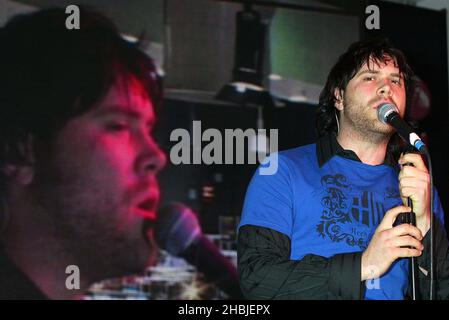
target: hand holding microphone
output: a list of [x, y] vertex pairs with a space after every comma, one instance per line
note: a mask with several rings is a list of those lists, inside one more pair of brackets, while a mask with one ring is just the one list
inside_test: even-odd
[[[435, 271], [435, 262], [434, 235], [433, 192], [433, 183], [431, 158], [427, 148], [417, 134], [413, 132], [409, 125], [401, 118], [395, 105], [388, 103], [380, 105], [377, 110], [378, 119], [383, 123], [392, 125], [401, 137], [417, 149], [427, 157], [427, 162], [429, 166], [429, 171], [420, 155], [414, 154], [410, 154], [402, 155], [398, 162], [402, 166], [399, 178], [400, 185], [399, 185], [401, 196], [403, 201], [411, 201], [416, 217], [416, 225], [423, 236], [430, 230], [430, 300], [434, 299], [436, 286]], [[412, 279], [414, 284], [416, 279], [416, 268], [412, 267], [412, 272], [413, 276]], [[416, 287], [413, 284], [413, 299], [416, 299], [415, 292]], [[416, 265], [416, 261], [412, 261], [412, 265]], [[411, 164], [412, 166], [406, 165]]]
[[398, 162], [401, 166], [401, 170], [398, 177], [399, 181], [399, 190], [404, 204], [407, 205], [407, 198], [411, 199], [413, 206], [413, 211], [416, 217], [416, 226], [420, 229], [423, 236], [426, 234], [430, 227], [430, 176], [426, 166], [420, 154], [409, 153], [407, 154], [402, 154]]
[[[404, 205], [407, 205], [407, 198], [411, 199], [413, 206], [413, 210], [416, 215], [416, 220], [417, 226], [421, 231], [424, 236], [430, 228], [430, 176], [426, 166], [420, 154], [409, 153], [401, 156], [399, 163], [401, 166], [401, 171], [399, 175], [399, 188]], [[395, 105], [390, 103], [384, 103], [379, 106], [377, 110], [378, 120], [385, 124], [388, 124], [395, 128], [398, 134], [407, 142], [421, 152], [427, 153], [427, 149], [424, 143], [405, 121], [401, 118]]]

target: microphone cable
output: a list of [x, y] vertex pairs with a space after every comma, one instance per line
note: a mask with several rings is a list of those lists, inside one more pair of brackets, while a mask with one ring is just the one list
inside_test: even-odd
[[437, 283], [436, 279], [435, 258], [435, 253], [434, 222], [434, 188], [433, 173], [431, 157], [428, 148], [424, 145], [419, 151], [426, 157], [427, 163], [430, 179], [430, 224], [429, 228], [430, 244], [430, 249], [429, 247], [430, 255], [430, 269], [429, 271], [430, 275], [430, 279], [429, 300], [436, 300], [435, 292]]
[[434, 255], [435, 257], [434, 228], [434, 187], [432, 167], [431, 157], [427, 147], [424, 147], [422, 151], [425, 156], [426, 156], [430, 178], [430, 238], [430, 286], [429, 299], [432, 300], [436, 299], [435, 295], [436, 285], [437, 285], [436, 280], [436, 273]]

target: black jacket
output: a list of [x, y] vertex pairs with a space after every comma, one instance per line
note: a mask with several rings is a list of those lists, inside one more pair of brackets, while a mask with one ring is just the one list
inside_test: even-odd
[[[249, 299], [349, 299], [354, 300], [363, 299], [364, 295], [365, 283], [361, 281], [361, 260], [362, 252], [336, 255], [330, 258], [313, 255], [307, 255], [301, 261], [290, 260], [290, 240], [288, 236], [271, 229], [257, 226], [245, 225], [240, 228], [238, 236], [238, 269], [240, 277], [240, 286], [245, 297]], [[435, 218], [435, 255], [437, 286], [437, 299], [449, 299], [449, 256], [448, 241], [443, 228]], [[430, 277], [430, 259], [429, 255], [430, 233], [428, 232], [423, 240], [424, 247], [423, 255], [417, 259], [419, 267], [419, 294], [422, 299], [429, 299]], [[423, 272], [427, 271], [427, 275]]]

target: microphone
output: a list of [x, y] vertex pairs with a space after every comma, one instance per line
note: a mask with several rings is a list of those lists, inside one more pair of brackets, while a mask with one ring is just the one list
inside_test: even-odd
[[388, 103], [384, 103], [379, 106], [377, 110], [377, 114], [378, 118], [382, 123], [391, 125], [404, 140], [409, 143], [421, 152], [426, 152], [427, 150], [426, 146], [417, 134], [413, 132], [411, 128], [400, 116], [397, 108], [394, 104]]
[[183, 204], [179, 203], [173, 203], [164, 207], [159, 210], [154, 230], [155, 239], [160, 248], [175, 256], [183, 258], [204, 275], [206, 279], [215, 283], [221, 290], [227, 294], [230, 299], [243, 299], [239, 284], [237, 269], [202, 232], [197, 216], [190, 208]]
[[[378, 119], [385, 124], [389, 124], [395, 128], [398, 133], [404, 140], [412, 145], [426, 156], [429, 169], [430, 181], [430, 205], [431, 209], [430, 222], [430, 300], [434, 299], [436, 287], [434, 253], [435, 253], [434, 242], [434, 211], [433, 180], [431, 158], [427, 148], [417, 134], [413, 132], [409, 125], [399, 116], [398, 109], [394, 104], [384, 103], [379, 106], [377, 110]], [[414, 258], [412, 258], [412, 273], [413, 299], [416, 300], [416, 288], [418, 284], [417, 280], [417, 265]], [[408, 201], [408, 205], [412, 207], [411, 199], [409, 197]], [[412, 224], [417, 222], [412, 220]], [[413, 214], [411, 218], [413, 219]]]

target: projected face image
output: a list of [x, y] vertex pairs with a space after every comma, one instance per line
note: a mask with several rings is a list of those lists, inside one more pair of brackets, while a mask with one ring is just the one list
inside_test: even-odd
[[143, 221], [154, 221], [156, 217], [156, 209], [159, 199], [159, 187], [155, 176], [165, 164], [165, 156], [153, 140], [152, 133], [155, 117], [152, 104], [140, 82], [131, 77], [122, 77], [114, 84], [101, 102], [79, 117], [71, 119], [59, 134], [49, 157], [41, 167], [37, 167], [34, 185], [34, 189], [46, 211], [51, 212], [56, 228], [73, 253], [82, 252], [80, 255], [91, 268], [101, 270], [104, 277], [104, 269], [111, 277], [128, 272], [140, 271], [148, 262], [152, 249], [142, 232]]

